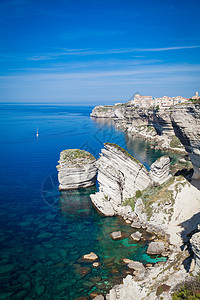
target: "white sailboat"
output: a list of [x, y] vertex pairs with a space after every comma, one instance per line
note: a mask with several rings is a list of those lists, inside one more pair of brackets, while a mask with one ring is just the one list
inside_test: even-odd
[[37, 130], [36, 136], [38, 139], [39, 136], [38, 127]]

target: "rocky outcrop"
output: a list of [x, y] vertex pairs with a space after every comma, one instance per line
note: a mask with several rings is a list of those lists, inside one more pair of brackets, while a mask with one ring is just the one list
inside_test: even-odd
[[98, 259], [98, 256], [93, 252], [91, 252], [91, 253], [83, 255], [82, 259], [85, 260], [90, 261], [94, 261]]
[[91, 117], [98, 118], [118, 118], [122, 119], [124, 118], [125, 110], [126, 106], [124, 105], [113, 105], [115, 106], [110, 105], [107, 105], [103, 106], [97, 106], [92, 110]]
[[146, 289], [144, 288], [136, 282], [133, 279], [131, 275], [129, 275], [124, 279], [123, 280], [123, 284], [116, 286], [110, 291], [109, 295], [107, 295], [106, 299], [109, 300], [118, 300], [116, 299], [125, 300], [133, 300], [146, 299], [147, 293]]
[[128, 199], [134, 196], [137, 190], [142, 190], [146, 188], [151, 182], [149, 175], [149, 173], [143, 165], [122, 148], [117, 145], [113, 144], [105, 143], [105, 149], [102, 149], [101, 155], [98, 161], [97, 160], [98, 175], [97, 179], [99, 184], [99, 192], [95, 194], [90, 196], [93, 203], [96, 208], [103, 214], [107, 216], [113, 215], [120, 212], [118, 211], [123, 209], [122, 204]]
[[140, 240], [142, 236], [142, 235], [138, 230], [136, 233], [135, 231], [132, 235], [131, 233], [131, 238], [136, 241], [140, 241]]
[[99, 192], [90, 196], [93, 203], [97, 210], [106, 216], [121, 215], [126, 219], [133, 220], [133, 227], [145, 226], [152, 231], [157, 231], [164, 234], [168, 234], [172, 244], [181, 244], [182, 238], [186, 240], [188, 233], [195, 229], [198, 223], [198, 216], [193, 216], [200, 212], [200, 191], [193, 186], [182, 176], [169, 176], [169, 157], [160, 158], [152, 165], [150, 173], [145, 167], [122, 148], [114, 144], [107, 143], [102, 151], [100, 158], [97, 162], [98, 172], [97, 179], [99, 183]]
[[116, 231], [118, 232], [112, 232], [111, 235], [112, 239], [115, 240], [122, 238], [122, 234], [121, 231]]
[[148, 247], [147, 250], [147, 254], [153, 255], [162, 254], [165, 250], [165, 246], [163, 242], [151, 242]]
[[123, 129], [132, 135], [141, 137], [148, 140], [156, 142], [158, 147], [164, 149], [170, 149], [176, 151], [184, 152], [185, 150], [189, 153], [194, 169], [194, 173], [193, 178], [199, 182], [195, 185], [200, 188], [200, 105], [190, 103], [183, 105], [177, 105], [172, 108], [158, 110], [154, 110], [142, 108], [138, 108], [133, 105], [126, 103], [127, 104], [110, 106], [109, 107], [99, 106], [92, 110], [91, 117], [98, 118], [104, 117], [105, 118], [109, 118], [114, 120], [117, 128]]
[[145, 224], [150, 230], [165, 233], [169, 236], [170, 243], [176, 245], [181, 245], [183, 240], [188, 241], [188, 236], [196, 227], [199, 222], [200, 204], [200, 191], [193, 186], [182, 176], [178, 176], [176, 177], [172, 177], [161, 185], [156, 187], [150, 186], [143, 192], [140, 198], [136, 200], [134, 211], [137, 216], [143, 224]]
[[169, 148], [174, 148], [179, 151], [184, 151], [184, 148], [181, 143], [177, 140], [175, 145], [172, 145], [172, 139], [174, 136], [174, 132], [172, 124], [170, 115], [172, 111], [170, 109], [154, 110], [142, 108], [142, 109], [134, 106], [129, 103], [124, 104], [111, 106], [98, 106], [93, 109], [91, 116], [96, 119], [101, 118], [113, 119], [117, 128], [122, 129], [126, 131], [135, 136], [138, 136], [151, 141], [159, 143], [159, 147], [164, 149]]
[[153, 164], [150, 172], [149, 173], [143, 165], [122, 148], [115, 144], [106, 143], [104, 149], [102, 149], [101, 156], [97, 162], [98, 174], [97, 178], [99, 185], [99, 191], [95, 194], [90, 195], [92, 202], [99, 212], [106, 216], [121, 215], [133, 218], [136, 220], [135, 216], [129, 204], [131, 202], [134, 206], [135, 198], [139, 197], [141, 191], [145, 190], [148, 186], [155, 185], [159, 185], [169, 179], [169, 166], [170, 160], [167, 156], [160, 158]]
[[58, 174], [58, 180], [60, 184], [59, 187], [60, 190], [64, 190], [75, 189], [83, 187], [83, 188], [91, 186], [95, 184], [96, 180], [97, 169], [96, 164], [96, 159], [88, 152], [83, 150], [75, 149], [68, 149], [61, 152], [60, 155], [59, 165], [57, 166]]
[[192, 247], [193, 253], [194, 251], [195, 266], [195, 270], [196, 272], [200, 272], [200, 232], [194, 234], [193, 235], [190, 241]]
[[150, 170], [150, 176], [152, 181], [154, 185], [159, 185], [161, 184], [168, 179], [169, 179], [170, 160], [171, 159], [167, 156], [162, 156], [162, 157], [158, 159], [151, 165]]
[[137, 280], [142, 280], [144, 278], [145, 272], [145, 268], [141, 262], [136, 261], [132, 261], [130, 262], [129, 262], [127, 266], [129, 267], [127, 268], [134, 270], [134, 273], [133, 273]]
[[190, 155], [190, 156], [194, 169], [193, 179], [198, 179], [200, 182], [200, 105], [191, 104], [189, 105], [182, 105], [176, 106], [171, 114], [171, 118], [173, 127], [176, 134], [179, 138], [181, 142], [184, 146], [186, 150]]

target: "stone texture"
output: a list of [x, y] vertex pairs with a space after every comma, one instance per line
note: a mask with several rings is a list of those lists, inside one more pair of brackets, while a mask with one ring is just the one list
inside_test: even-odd
[[150, 168], [150, 176], [154, 185], [158, 185], [161, 184], [168, 179], [169, 179], [170, 159], [168, 156], [162, 156], [153, 163]]
[[131, 238], [136, 241], [139, 241], [141, 239], [142, 235], [138, 230], [137, 232], [136, 232], [132, 234], [131, 233]]
[[102, 149], [101, 156], [97, 162], [98, 174], [97, 179], [99, 183], [99, 192], [90, 196], [93, 203], [96, 208], [103, 214], [107, 216], [113, 215], [118, 212], [118, 209], [126, 199], [130, 198], [134, 196], [137, 190], [143, 190], [149, 185], [151, 181], [149, 175], [149, 173], [144, 166], [130, 155], [122, 148], [114, 144], [105, 143], [105, 149]]
[[194, 234], [193, 235], [190, 241], [192, 248], [192, 250], [194, 253], [195, 266], [194, 269], [196, 272], [200, 272], [200, 232]]
[[190, 155], [191, 161], [193, 165], [194, 169], [193, 179], [198, 179], [200, 182], [200, 148], [200, 105], [197, 105], [191, 104], [189, 105], [181, 105], [176, 107], [171, 115], [172, 124], [175, 132], [184, 146], [186, 150]]
[[100, 266], [100, 263], [99, 262], [95, 262], [92, 264], [94, 268], [96, 268]]
[[134, 219], [131, 225], [131, 227], [135, 228], [139, 228], [137, 229], [141, 228], [141, 221], [140, 223], [139, 219]]
[[75, 149], [68, 149], [61, 152], [60, 155], [59, 165], [57, 166], [58, 172], [58, 180], [60, 184], [59, 187], [60, 190], [64, 190], [75, 189], [83, 187], [88, 187], [94, 185], [96, 181], [97, 168], [96, 165], [96, 159], [88, 152], [83, 150]]
[[129, 263], [128, 266], [130, 269], [134, 270], [134, 276], [136, 276], [137, 280], [142, 280], [144, 278], [145, 272], [145, 268], [142, 263], [141, 263], [137, 261], [133, 261]]
[[121, 231], [116, 231], [118, 232], [113, 232], [112, 231], [111, 236], [113, 240], [119, 239], [123, 236], [122, 235]]
[[82, 259], [85, 260], [94, 261], [98, 259], [98, 256], [93, 252], [89, 253], [91, 254], [87, 254], [83, 255]]
[[161, 253], [165, 251], [165, 246], [163, 242], [151, 242], [148, 247], [147, 250], [147, 254], [148, 254], [152, 255], [163, 254]]
[[103, 295], [99, 295], [95, 297], [94, 300], [104, 300], [104, 296]]
[[128, 259], [124, 258], [123, 261], [125, 264], [130, 264], [128, 263], [133, 262], [133, 260]]

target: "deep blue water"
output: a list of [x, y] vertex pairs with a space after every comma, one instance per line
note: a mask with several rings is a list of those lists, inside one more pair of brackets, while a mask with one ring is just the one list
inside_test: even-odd
[[[92, 292], [100, 293], [110, 289], [115, 283], [119, 283], [128, 271], [127, 267], [122, 264], [122, 258], [128, 258], [141, 261], [144, 263], [157, 261], [163, 258], [150, 257], [145, 254], [149, 236], [143, 233], [147, 239], [135, 245], [130, 238], [130, 234], [135, 231], [119, 217], [106, 218], [99, 215], [91, 205], [89, 194], [96, 192], [96, 187], [59, 193], [58, 189], [56, 165], [61, 151], [68, 148], [79, 148], [87, 150], [97, 157], [99, 154], [104, 142], [114, 142], [125, 148], [149, 168], [150, 164], [157, 158], [165, 153], [150, 148], [149, 144], [141, 140], [130, 138], [126, 133], [115, 130], [113, 123], [103, 120], [96, 122], [89, 117], [92, 107], [79, 107], [44, 105], [0, 105], [0, 168], [0, 253], [1, 257], [0, 266], [0, 299], [74, 299], [81, 296], [87, 296]], [[98, 269], [93, 268], [91, 263], [86, 263], [81, 260], [82, 255], [93, 251], [99, 256], [100, 265]], [[110, 237], [110, 233], [117, 230], [122, 230], [124, 237], [119, 241], [113, 241]], [[39, 133], [39, 139], [35, 135], [38, 127]]]

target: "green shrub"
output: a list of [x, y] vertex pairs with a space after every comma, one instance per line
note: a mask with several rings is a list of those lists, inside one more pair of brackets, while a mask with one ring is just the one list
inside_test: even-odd
[[170, 147], [175, 148], [181, 148], [182, 146], [182, 145], [179, 139], [177, 138], [179, 137], [173, 136], [170, 143]]
[[173, 293], [172, 298], [172, 300], [179, 300], [183, 299], [194, 300], [200, 299], [200, 275], [197, 276], [197, 277], [193, 279], [189, 282], [184, 283], [182, 286], [179, 286], [177, 291]]
[[139, 190], [137, 190], [135, 196], [136, 196], [136, 200], [137, 199], [142, 196], [142, 192]]
[[124, 206], [131, 206], [131, 207], [134, 212], [135, 206], [135, 197], [130, 197], [132, 198], [128, 198], [124, 200], [123, 205]]

